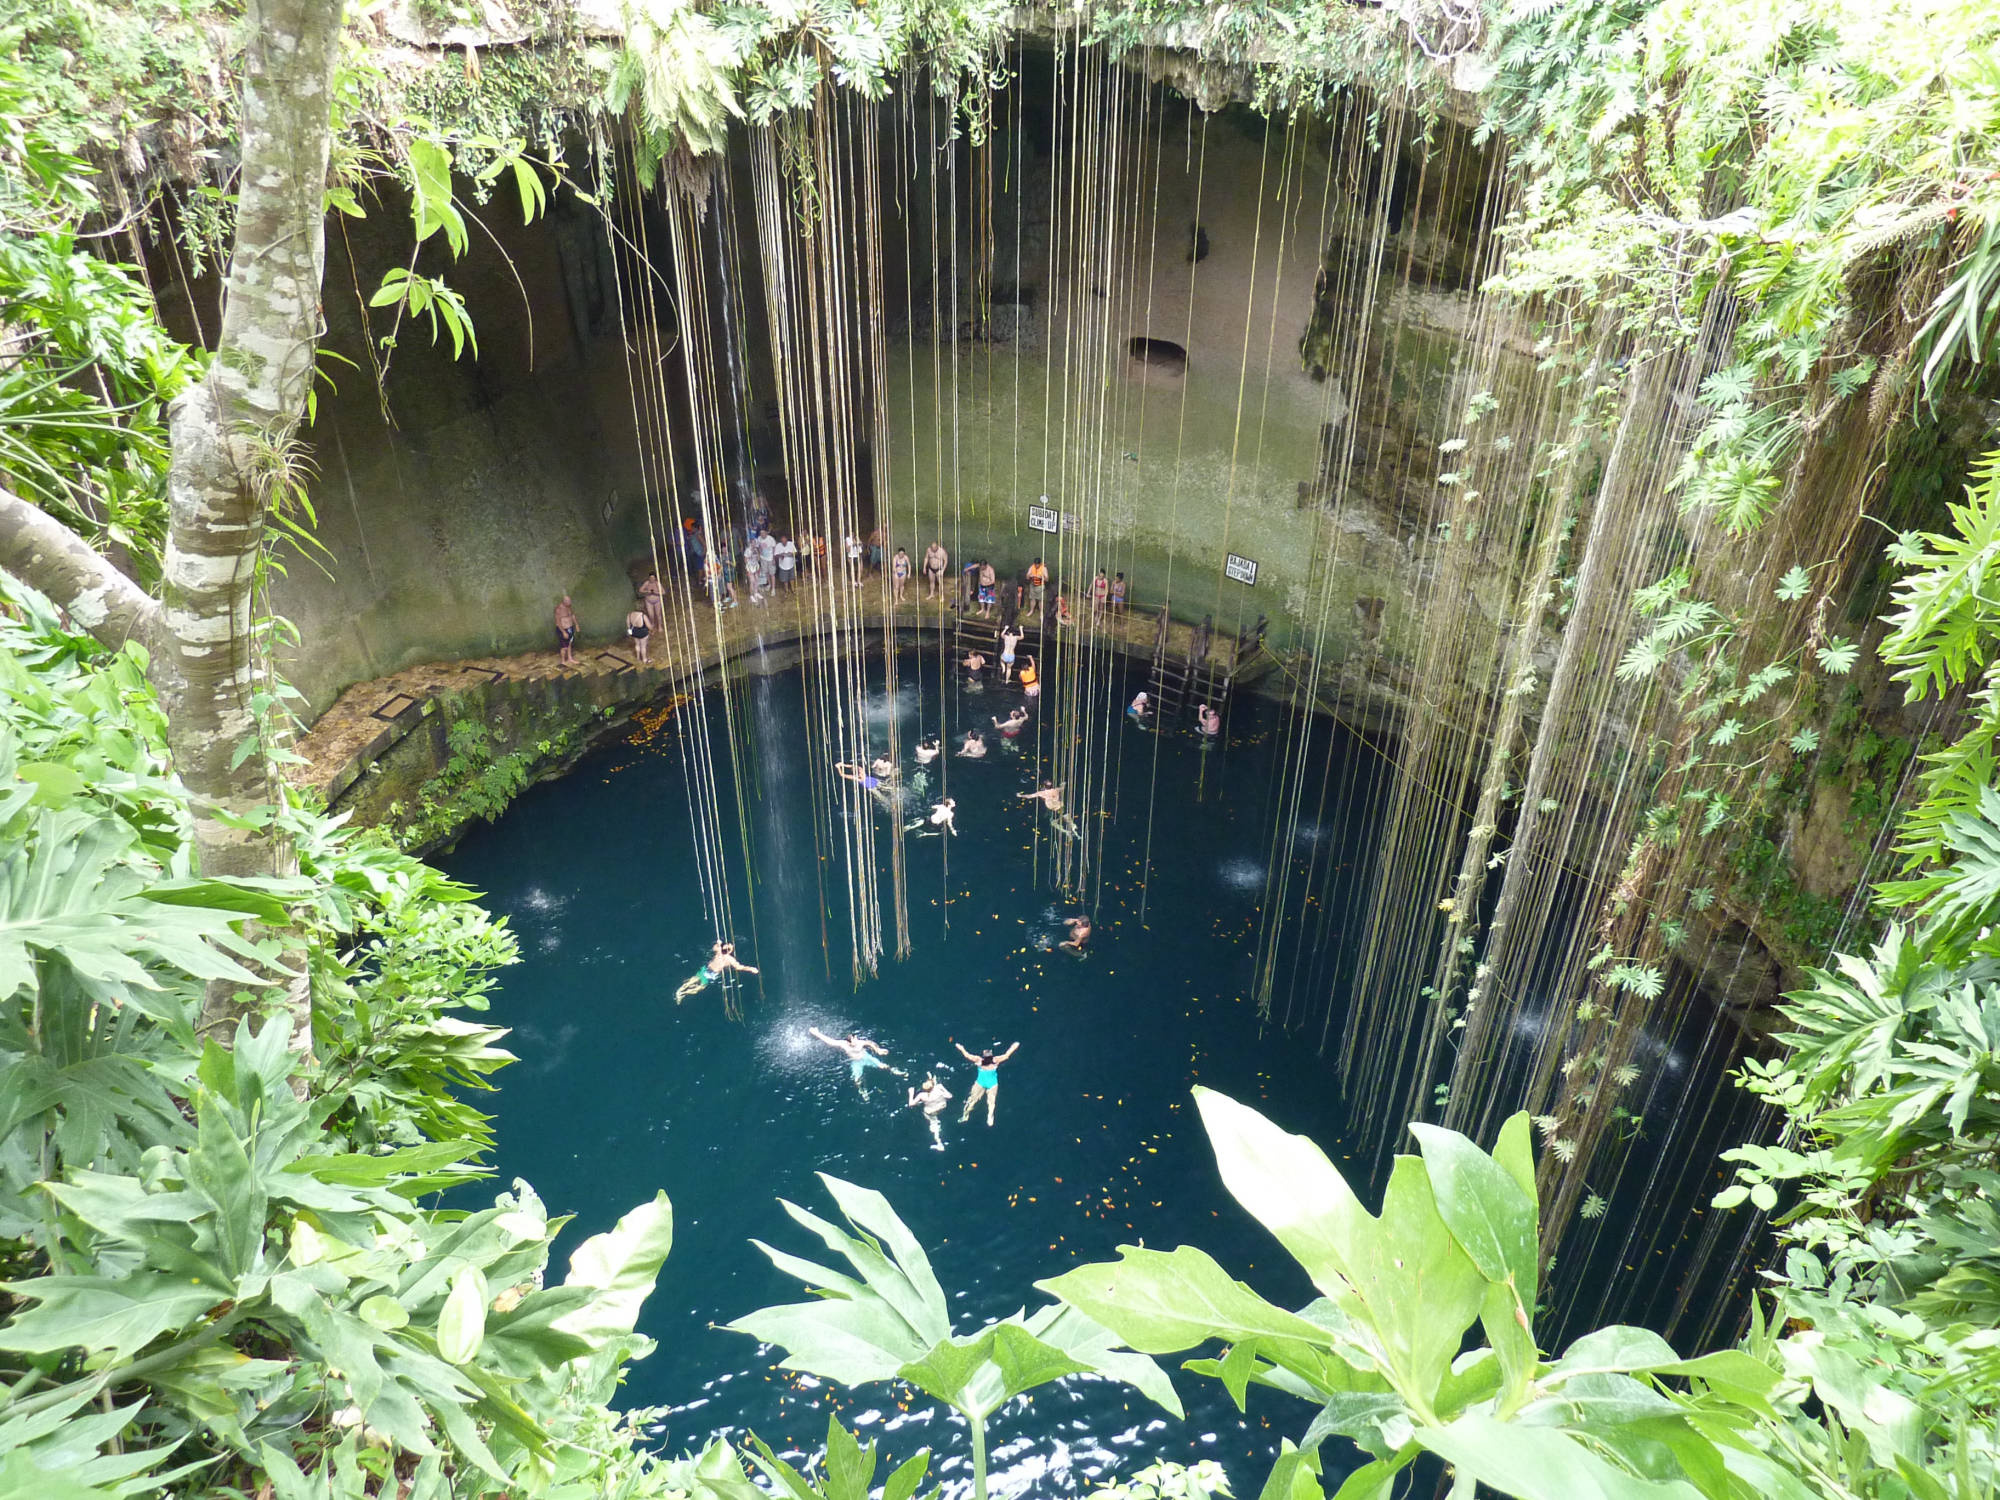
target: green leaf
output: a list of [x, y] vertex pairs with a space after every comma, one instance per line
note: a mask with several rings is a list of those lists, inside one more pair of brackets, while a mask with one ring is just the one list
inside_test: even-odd
[[590, 1341], [595, 1349], [632, 1333], [645, 1298], [652, 1292], [658, 1273], [672, 1246], [672, 1209], [665, 1191], [660, 1191], [655, 1199], [624, 1214], [610, 1232], [588, 1238], [572, 1255], [564, 1285], [591, 1288], [596, 1294], [589, 1303], [556, 1321], [555, 1328]]
[[1468, 1413], [1446, 1426], [1419, 1428], [1416, 1442], [1480, 1483], [1521, 1500], [1703, 1500], [1699, 1491], [1683, 1481], [1653, 1481], [1613, 1466], [1567, 1433], [1555, 1429], [1502, 1422], [1486, 1414]]
[[1133, 1349], [1152, 1354], [1179, 1352], [1215, 1338], [1233, 1344], [1262, 1334], [1330, 1348], [1325, 1331], [1301, 1317], [1270, 1304], [1197, 1248], [1183, 1246], [1170, 1252], [1120, 1246], [1118, 1262], [1082, 1266], [1035, 1286], [1101, 1323]]
[[108, 1353], [119, 1359], [134, 1354], [163, 1334], [188, 1327], [219, 1301], [215, 1288], [189, 1282], [188, 1278], [142, 1269], [122, 1278], [60, 1275], [0, 1284], [11, 1295], [34, 1300], [40, 1305], [15, 1315], [0, 1330], [0, 1348], [28, 1354], [49, 1354], [72, 1348]]
[[1340, 1312], [1367, 1331], [1373, 1359], [1413, 1403], [1435, 1393], [1458, 1352], [1463, 1332], [1479, 1317], [1488, 1283], [1440, 1218], [1424, 1164], [1413, 1157], [1395, 1159], [1379, 1220], [1365, 1212], [1346, 1183], [1313, 1142], [1282, 1132], [1255, 1111], [1210, 1090], [1196, 1089], [1197, 1101], [1227, 1188], [1289, 1250]]
[[1439, 1215], [1487, 1280], [1512, 1285], [1522, 1306], [1532, 1308], [1536, 1301], [1538, 1249], [1538, 1204], [1500, 1164], [1459, 1133], [1414, 1121], [1409, 1128], [1419, 1143]]
[[1795, 564], [1782, 578], [1776, 586], [1775, 593], [1778, 599], [1785, 602], [1794, 602], [1805, 597], [1811, 589], [1811, 578], [1806, 569]]
[[198, 1144], [187, 1156], [185, 1175], [188, 1188], [204, 1200], [212, 1211], [201, 1226], [207, 1243], [230, 1274], [240, 1276], [251, 1268], [261, 1248], [269, 1200], [238, 1137], [214, 1094], [203, 1091], [197, 1105]]

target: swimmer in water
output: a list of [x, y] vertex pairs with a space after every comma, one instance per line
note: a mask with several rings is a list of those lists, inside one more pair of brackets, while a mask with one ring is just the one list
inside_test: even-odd
[[963, 664], [968, 673], [970, 680], [975, 683], [981, 681], [981, 674], [987, 663], [987, 658], [976, 650], [966, 655]]
[[1022, 654], [1019, 672], [1019, 681], [1025, 697], [1032, 701], [1039, 697], [1041, 690], [1035, 659], [1032, 655]]
[[864, 1076], [871, 1069], [886, 1070], [899, 1077], [907, 1077], [906, 1073], [885, 1063], [886, 1050], [875, 1042], [856, 1033], [849, 1033], [845, 1039], [837, 1039], [821, 1032], [815, 1027], [809, 1029], [809, 1035], [839, 1052], [848, 1060], [852, 1080], [863, 1098], [869, 1098]]
[[927, 765], [937, 758], [941, 750], [941, 745], [937, 736], [931, 736], [919, 741], [915, 747], [914, 754], [917, 764]]
[[1003, 681], [1011, 682], [1016, 655], [1016, 647], [1023, 638], [1024, 632], [1017, 627], [1010, 625], [1002, 631], [1000, 641], [1001, 654], [1000, 661]]
[[892, 777], [897, 769], [892, 763], [878, 760], [869, 769], [852, 763], [836, 762], [834, 768], [838, 775], [862, 787], [883, 808], [893, 813], [901, 813], [900, 789], [884, 785], [888, 778], [881, 773], [884, 766]]
[[976, 731], [968, 731], [959, 750], [954, 753], [959, 757], [968, 758], [983, 758], [987, 752], [985, 739]]
[[952, 1095], [933, 1074], [927, 1074], [922, 1087], [909, 1089], [907, 1107], [922, 1106], [932, 1138], [934, 1150], [944, 1151], [941, 1129], [941, 1116]]
[[1128, 717], [1141, 727], [1145, 726], [1151, 707], [1149, 694], [1142, 689], [1132, 701], [1127, 710]]
[[758, 974], [760, 969], [742, 963], [735, 957], [735, 944], [717, 941], [714, 945], [710, 958], [676, 990], [675, 999], [677, 1004], [706, 988], [731, 970], [749, 974]]
[[1212, 740], [1221, 734], [1222, 722], [1219, 713], [1203, 702], [1197, 706], [1197, 720], [1199, 731], [1203, 736]]
[[1039, 801], [1048, 809], [1052, 828], [1066, 837], [1074, 839], [1080, 837], [1081, 831], [1074, 819], [1064, 810], [1061, 785], [1049, 781], [1036, 791], [1016, 794], [1019, 799]]
[[1016, 707], [1004, 721], [997, 717], [992, 718], [992, 722], [1002, 735], [1010, 739], [1016, 737], [1028, 722], [1030, 717], [1026, 708]]
[[893, 760], [885, 756], [877, 756], [871, 762], [870, 769], [877, 777], [886, 782], [895, 778], [899, 773], [899, 768]]
[[934, 805], [926, 818], [914, 820], [905, 826], [905, 832], [918, 832], [923, 836], [956, 835], [955, 818], [955, 799], [946, 797]]
[[1080, 954], [1092, 935], [1093, 927], [1091, 919], [1086, 915], [1066, 917], [1064, 920], [1070, 934], [1069, 938], [1057, 946]]
[[961, 1117], [961, 1123], [967, 1121], [974, 1108], [983, 1096], [986, 1101], [989, 1128], [993, 1125], [997, 1093], [997, 1069], [1014, 1055], [1020, 1044], [1017, 1040], [1003, 1053], [997, 1053], [990, 1047], [975, 1055], [956, 1042], [954, 1038], [953, 1044], [965, 1059], [975, 1065], [977, 1070], [975, 1083], [967, 1098]]

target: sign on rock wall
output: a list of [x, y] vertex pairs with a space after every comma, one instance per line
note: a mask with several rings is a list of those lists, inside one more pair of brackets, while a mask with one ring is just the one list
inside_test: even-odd
[[1226, 578], [1248, 585], [1255, 585], [1259, 564], [1255, 561], [1230, 552], [1227, 556], [1225, 567]]

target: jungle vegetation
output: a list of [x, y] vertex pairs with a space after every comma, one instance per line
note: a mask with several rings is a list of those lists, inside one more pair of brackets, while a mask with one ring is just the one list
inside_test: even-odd
[[[156, 1494], [339, 1500], [871, 1494], [883, 1456], [835, 1426], [809, 1474], [755, 1444], [669, 1459], [647, 1447], [648, 1412], [613, 1409], [620, 1369], [647, 1351], [634, 1322], [672, 1243], [664, 1193], [547, 1273], [556, 1218], [519, 1182], [475, 1214], [423, 1207], [437, 1190], [479, 1179], [490, 1128], [470, 1101], [509, 1058], [476, 1015], [513, 941], [463, 890], [284, 786], [284, 688], [262, 664], [272, 622], [259, 592], [284, 535], [308, 532], [294, 444], [314, 383], [312, 309], [248, 283], [215, 351], [176, 345], [106, 227], [128, 222], [127, 143], [169, 125], [183, 153], [237, 141], [272, 189], [209, 195], [213, 247], [246, 267], [282, 241], [313, 286], [325, 211], [364, 212], [371, 173], [409, 185], [419, 236], [454, 234], [452, 165], [514, 182], [527, 215], [559, 163], [515, 134], [394, 110], [327, 3], [135, 4], [14, 12], [0, 35], [0, 312], [9, 334], [0, 372], [0, 801], [0, 1500], [90, 1500]], [[1049, 1280], [1035, 1312], [960, 1332], [920, 1248], [878, 1193], [828, 1180], [845, 1226], [786, 1204], [838, 1266], [767, 1251], [818, 1295], [737, 1320], [796, 1367], [845, 1382], [902, 1381], [956, 1410], [973, 1432], [983, 1498], [983, 1419], [1050, 1379], [1114, 1378], [1177, 1410], [1163, 1355], [1242, 1396], [1252, 1382], [1297, 1398], [1294, 1441], [1261, 1488], [1270, 1497], [1388, 1497], [1437, 1472], [1467, 1495], [1966, 1500], [2000, 1490], [2000, 794], [1996, 782], [2000, 458], [1988, 457], [1947, 514], [1892, 541], [1897, 581], [1881, 654], [1911, 697], [1962, 704], [1959, 732], [1929, 750], [1898, 830], [1904, 870], [1875, 894], [1886, 935], [1866, 954], [1840, 955], [1786, 1002], [1783, 1052], [1742, 1077], [1789, 1120], [1782, 1145], [1744, 1144], [1720, 1204], [1771, 1213], [1780, 1248], [1734, 1346], [1677, 1352], [1646, 1330], [1606, 1327], [1550, 1352], [1535, 1333], [1545, 1261], [1530, 1123], [1510, 1120], [1491, 1148], [1425, 1127], [1371, 1213], [1317, 1148], [1217, 1094], [1199, 1099], [1224, 1181], [1323, 1294], [1302, 1309], [1272, 1307], [1197, 1249], [1141, 1250]], [[1125, 0], [1085, 8], [1080, 23], [1111, 48], [1168, 38], [1252, 70], [1261, 104], [1298, 106], [1355, 82], [1438, 90], [1431, 50], [1484, 48], [1489, 119], [1515, 152], [1516, 297], [1590, 296], [1697, 337], [1709, 298], [1743, 302], [1681, 490], [1730, 529], [1756, 528], [1829, 403], [1867, 400], [1890, 419], [1985, 409], [2000, 293], [2000, 16], [1970, 0], [1757, 4], [1702, 0], [1520, 0], [1485, 15], [1417, 14], [1410, 42], [1345, 6]], [[996, 4], [652, 4], [590, 79], [654, 165], [712, 149], [725, 122], [804, 108], [822, 81], [877, 92], [917, 57], [975, 130], [1009, 12]], [[474, 352], [469, 309], [405, 276], [380, 302]], [[252, 47], [285, 40], [240, 98], [210, 63], [239, 18]], [[1133, 1496], [1223, 1493], [1221, 1475], [1149, 1470], [1120, 1488]], [[237, 647], [219, 673], [184, 649], [218, 619]], [[924, 1488], [925, 1456], [900, 1454], [881, 1485], [890, 1500]], [[1687, 672], [1686, 641], [1665, 638], [1645, 670]]]

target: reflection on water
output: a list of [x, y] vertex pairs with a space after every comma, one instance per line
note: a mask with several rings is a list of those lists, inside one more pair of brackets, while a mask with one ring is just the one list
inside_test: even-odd
[[[1302, 1275], [1221, 1190], [1187, 1092], [1196, 1082], [1226, 1090], [1335, 1148], [1340, 1124], [1330, 1072], [1311, 1047], [1260, 1028], [1248, 993], [1269, 845], [1264, 795], [1275, 770], [1277, 709], [1240, 700], [1200, 788], [1201, 752], [1188, 733], [1118, 735], [1111, 743], [1101, 893], [1093, 909], [1049, 890], [1045, 822], [1021, 799], [1036, 773], [1032, 730], [1019, 757], [939, 761], [936, 791], [957, 798], [959, 837], [908, 840], [907, 885], [914, 955], [856, 989], [851, 982], [840, 834], [816, 833], [803, 685], [797, 672], [746, 682], [738, 700], [751, 820], [748, 861], [734, 834], [735, 789], [722, 789], [740, 951], [764, 972], [730, 980], [742, 1021], [728, 1020], [719, 984], [676, 1006], [672, 990], [709, 951], [679, 751], [695, 705], [587, 758], [570, 778], [530, 790], [499, 825], [474, 831], [445, 863], [522, 932], [523, 962], [504, 974], [491, 1009], [524, 1058], [480, 1104], [497, 1112], [499, 1183], [525, 1176], [555, 1211], [576, 1214], [554, 1257], [663, 1187], [674, 1202], [676, 1245], [640, 1326], [660, 1347], [632, 1370], [624, 1400], [672, 1409], [662, 1446], [677, 1451], [751, 1428], [783, 1453], [818, 1451], [829, 1411], [881, 1440], [894, 1461], [934, 1446], [933, 1471], [955, 1497], [969, 1488], [969, 1448], [961, 1423], [903, 1387], [837, 1388], [776, 1368], [778, 1355], [716, 1325], [801, 1292], [748, 1244], [753, 1237], [811, 1254], [775, 1199], [828, 1209], [816, 1171], [842, 1175], [885, 1192], [929, 1250], [961, 1333], [1044, 1300], [1031, 1283], [1129, 1244], [1198, 1244], [1266, 1295], [1295, 1306], [1314, 1295]], [[1314, 1413], [1292, 1399], [1257, 1390], [1240, 1414], [1217, 1384], [1174, 1372], [1189, 1418], [1176, 1424], [1127, 1387], [1076, 1379], [1016, 1403], [989, 1424], [996, 1495], [1067, 1495], [1159, 1456], [1220, 1459], [1245, 1493], [1261, 1482], [1281, 1436], [1300, 1436]], [[872, 1036], [915, 1081], [932, 1069], [953, 1093], [938, 1154], [900, 1079], [875, 1071], [862, 1098], [843, 1057], [808, 1034]], [[939, 707], [935, 655], [867, 710], [880, 745], [893, 712], [903, 744], [959, 726], [958, 702]], [[995, 1125], [958, 1118], [973, 1076], [957, 1049], [1022, 1043], [1001, 1075]], [[1055, 950], [1066, 916], [1090, 910], [1097, 926], [1086, 956]], [[996, 683], [963, 712], [968, 726], [1012, 707], [1021, 695]], [[1139, 684], [1114, 682], [1103, 706], [1107, 725]], [[1143, 926], [1138, 917], [1149, 831], [1157, 844]], [[724, 723], [712, 693], [704, 705], [719, 746]], [[1361, 836], [1334, 808], [1324, 826]]]

